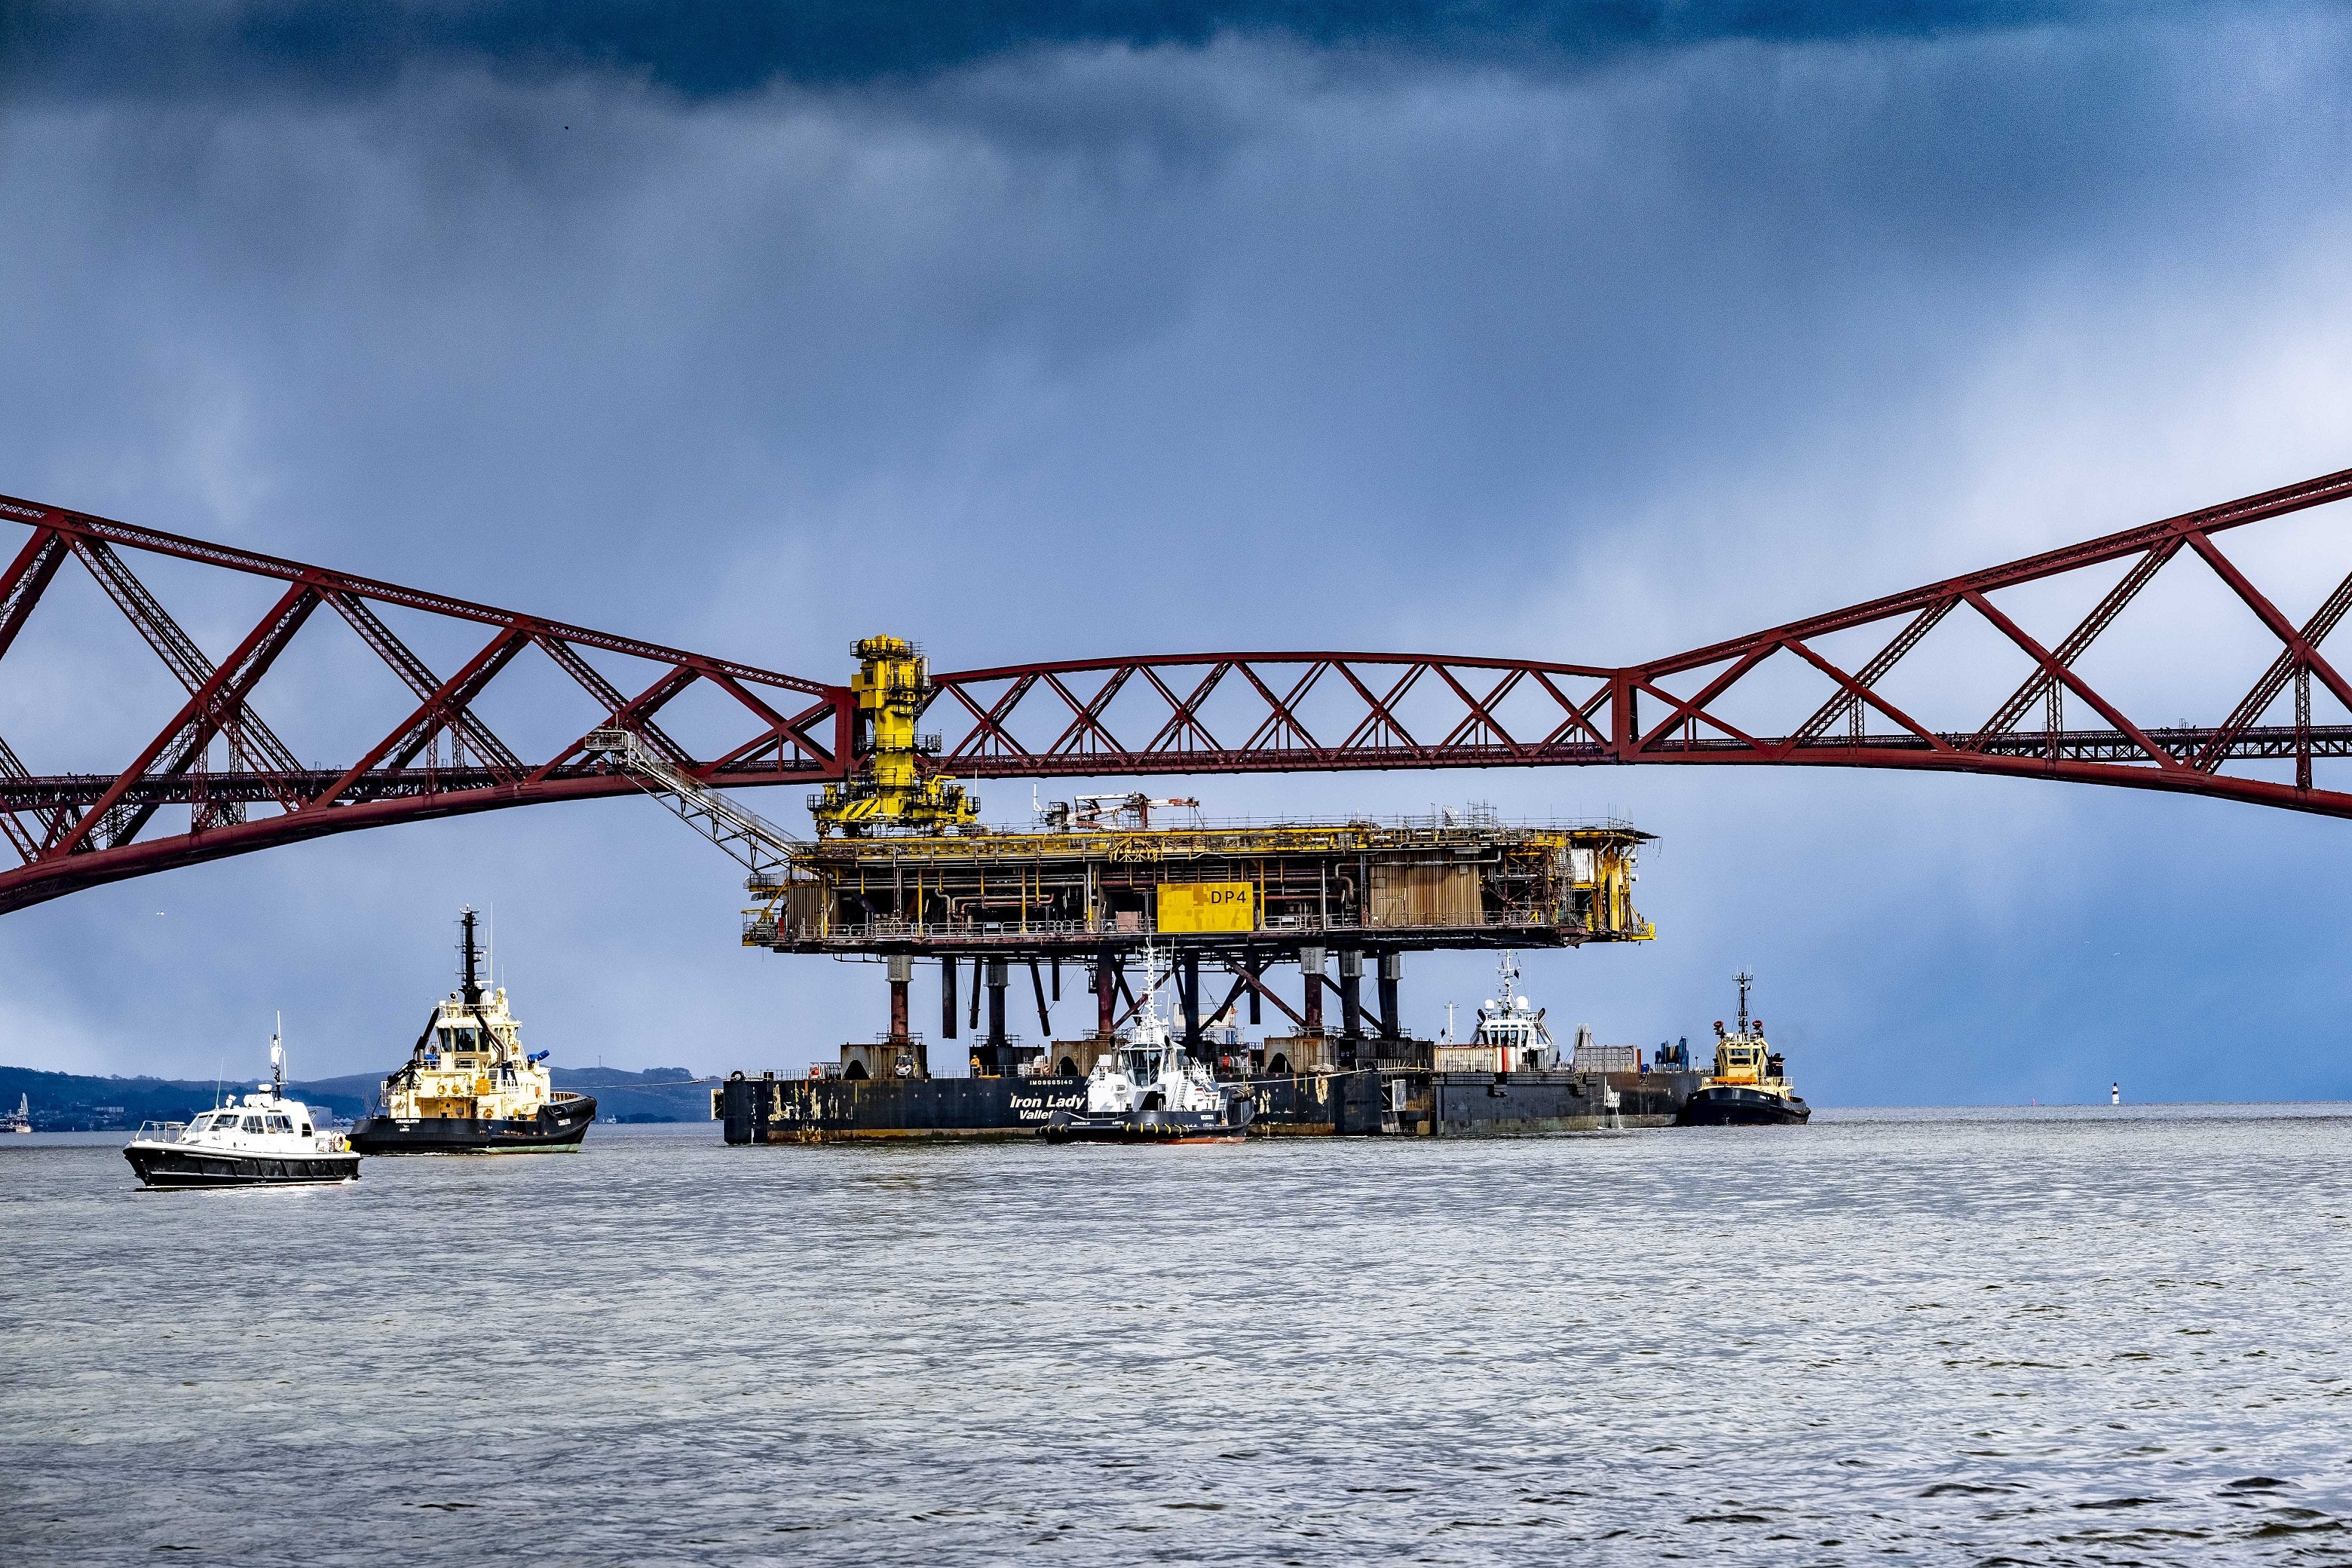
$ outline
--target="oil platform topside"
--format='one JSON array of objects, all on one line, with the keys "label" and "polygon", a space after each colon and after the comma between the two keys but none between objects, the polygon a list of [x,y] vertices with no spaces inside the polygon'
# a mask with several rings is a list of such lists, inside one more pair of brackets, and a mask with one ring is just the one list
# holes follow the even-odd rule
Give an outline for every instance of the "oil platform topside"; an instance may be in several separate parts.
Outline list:
[{"label": "oil platform topside", "polygon": [[[1557,947],[1645,941],[1657,934],[1633,906],[1634,860],[1650,836],[1622,823],[1506,824],[1486,805],[1417,818],[1203,823],[1192,800],[1094,794],[1048,806],[1030,831],[982,826],[980,801],[933,763],[937,742],[919,731],[932,689],[922,650],[900,637],[866,637],[856,645],[854,774],[808,799],[817,837],[798,840],[663,764],[616,728],[590,740],[751,868],[742,940],[748,947],[881,962],[889,969],[889,1031],[843,1047],[839,1073],[856,1079],[930,1079],[925,1037],[911,1031],[907,1001],[918,961],[940,963],[941,1040],[972,1030],[971,1078],[1085,1071],[1142,1005],[1128,971],[1147,953],[1170,976],[1184,1047],[1224,1072],[1367,1068],[1428,1058],[1429,1045],[1404,1037],[1399,999],[1405,953],[1439,947]],[[1017,968],[1034,992],[1042,1044],[1024,1044],[1007,1028],[1007,994]],[[1078,1030],[1053,1030],[1066,966],[1075,966],[1095,1005]],[[1256,1026],[1269,1005],[1290,1021],[1290,1036],[1243,1049],[1232,1023],[1242,1005]],[[1266,982],[1277,963],[1302,969],[1297,1007]],[[1231,977],[1223,1003],[1201,990],[1204,963]],[[969,1006],[960,1006],[960,972],[969,963]],[[1337,990],[1339,1015],[1327,1024],[1326,990]],[[1361,987],[1368,963],[1377,978],[1376,1003]]]},{"label": "oil platform topside", "polygon": [[[1175,981],[1178,1022],[1189,1048],[1229,1071],[1253,1068],[1204,1037],[1204,1025],[1245,1004],[1253,1025],[1269,1004],[1294,1026],[1283,1060],[1348,1067],[1405,1056],[1398,998],[1405,952],[1442,948],[1551,948],[1649,940],[1655,932],[1633,904],[1637,851],[1651,837],[1624,823],[1507,825],[1485,806],[1419,818],[1206,823],[1192,800],[1151,800],[1139,794],[1084,796],[1044,809],[1032,830],[982,826],[979,800],[930,763],[937,742],[918,730],[932,691],[923,653],[902,638],[875,636],[855,644],[856,773],[809,799],[816,837],[795,840],[643,757],[618,731],[603,735],[608,752],[640,773],[688,820],[746,859],[759,907],[746,911],[741,939],[749,947],[887,962],[891,992],[888,1032],[842,1052],[851,1077],[929,1077],[924,1042],[908,1028],[908,989],[918,960],[940,963],[942,1039],[980,1026],[982,992],[987,991],[987,1032],[971,1055],[975,1077],[1086,1068],[1088,1053],[1055,1043],[1049,1007],[1060,999],[1064,965],[1076,965],[1096,1005],[1082,1038],[1106,1045],[1140,1005],[1126,973],[1149,945]],[[1034,990],[1045,1046],[1024,1047],[1007,1032],[1005,992],[1016,966]],[[1266,983],[1270,965],[1298,963],[1304,990],[1296,1008]],[[1204,1006],[1201,970],[1206,962],[1232,977],[1224,1001]],[[958,970],[971,960],[970,1014],[960,1020]],[[1326,1028],[1325,990],[1339,992],[1338,1029]],[[1369,960],[1379,982],[1376,1008],[1360,987]]]}]

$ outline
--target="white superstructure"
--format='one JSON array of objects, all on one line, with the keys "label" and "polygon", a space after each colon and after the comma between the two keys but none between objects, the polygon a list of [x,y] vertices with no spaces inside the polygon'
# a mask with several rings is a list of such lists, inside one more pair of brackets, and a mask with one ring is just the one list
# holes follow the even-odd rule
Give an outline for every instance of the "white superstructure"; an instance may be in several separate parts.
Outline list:
[{"label": "white superstructure", "polygon": [[499,1121],[533,1119],[556,1098],[544,1060],[548,1053],[526,1054],[504,989],[474,986],[454,992],[439,1002],[408,1063],[383,1080],[382,1113],[398,1120],[467,1119]]},{"label": "white superstructure", "polygon": [[305,1103],[284,1097],[284,1053],[280,1035],[273,1034],[270,1046],[272,1079],[187,1121],[145,1122],[123,1152],[138,1175],[149,1186],[231,1186],[343,1182],[356,1178],[359,1160],[341,1135],[324,1131]]},{"label": "white superstructure", "polygon": [[1441,1044],[1436,1047],[1435,1067],[1438,1071],[1505,1073],[1551,1069],[1559,1066],[1559,1051],[1544,1022],[1545,1010],[1534,1006],[1529,998],[1515,991],[1519,973],[1515,953],[1505,952],[1499,963],[1499,995],[1481,1002],[1472,1040],[1466,1044]]},{"label": "white superstructure", "polygon": [[1220,1113],[1225,1100],[1209,1068],[1189,1057],[1157,1008],[1157,990],[1165,978],[1159,971],[1156,951],[1147,944],[1144,954],[1144,985],[1138,1017],[1117,1054],[1099,1058],[1087,1080],[1086,1112],[1088,1116],[1125,1115],[1141,1110]]}]

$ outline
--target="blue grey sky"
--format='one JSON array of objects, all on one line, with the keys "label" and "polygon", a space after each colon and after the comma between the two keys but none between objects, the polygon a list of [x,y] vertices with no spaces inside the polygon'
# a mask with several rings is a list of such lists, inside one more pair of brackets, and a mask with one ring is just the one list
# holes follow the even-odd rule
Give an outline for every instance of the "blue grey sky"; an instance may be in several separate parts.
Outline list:
[{"label": "blue grey sky", "polygon": [[[15,5],[0,27],[0,490],[822,677],[844,675],[853,637],[884,628],[919,637],[942,665],[1226,647],[1391,647],[1620,663],[2352,464],[2352,25],[2337,8],[2285,5],[772,6],[317,5]],[[1416,811],[1476,797],[1535,817],[1621,812],[1659,835],[1639,888],[1658,942],[1530,959],[1527,984],[1562,1018],[1629,1044],[1706,1032],[1743,963],[1806,1091],[1824,1104],[2060,1100],[2315,1097],[2352,1093],[2341,895],[2352,825],[2128,792],[1948,776],[1642,770],[1198,780],[1210,813]],[[613,801],[352,835],[87,893],[0,919],[0,1061],[193,1076],[258,1053],[280,1008],[299,1071],[361,1070],[396,1059],[446,976],[456,906],[489,904],[526,1033],[563,1062],[792,1069],[881,1026],[874,971],[738,949],[736,868],[647,802]],[[117,766],[173,701],[130,631],[72,567],[0,670],[0,731],[37,772]],[[2085,667],[2158,722],[2223,713],[2272,649],[2178,566]],[[2293,613],[2352,567],[2346,519],[2326,511],[2231,543]],[[275,673],[259,706],[300,752],[341,757],[350,724],[331,659]],[[216,656],[257,605],[160,565],[149,581]],[[1481,960],[1423,958],[1407,973],[1408,1016],[1424,1030],[1489,989]],[[982,785],[992,817],[1024,817],[1027,786]],[[1969,655],[1916,679],[1958,700]]]}]

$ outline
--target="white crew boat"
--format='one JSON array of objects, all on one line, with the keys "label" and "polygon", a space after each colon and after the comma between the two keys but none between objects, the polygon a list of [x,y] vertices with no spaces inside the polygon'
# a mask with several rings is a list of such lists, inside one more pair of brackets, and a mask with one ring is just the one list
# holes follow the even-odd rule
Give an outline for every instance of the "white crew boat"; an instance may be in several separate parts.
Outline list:
[{"label": "white crew boat", "polygon": [[1159,973],[1156,951],[1146,945],[1143,993],[1137,1019],[1118,1050],[1100,1058],[1087,1077],[1084,1110],[1057,1110],[1039,1131],[1054,1142],[1204,1142],[1241,1141],[1256,1106],[1247,1095],[1220,1084],[1208,1066],[1191,1058],[1158,1009],[1157,993],[1165,977]]},{"label": "white crew boat", "polygon": [[145,1122],[123,1153],[142,1183],[152,1188],[234,1187],[333,1184],[357,1180],[361,1157],[340,1136],[324,1131],[305,1104],[284,1097],[284,1055],[280,1036],[273,1034],[270,1049],[272,1079],[251,1092],[184,1122]]}]

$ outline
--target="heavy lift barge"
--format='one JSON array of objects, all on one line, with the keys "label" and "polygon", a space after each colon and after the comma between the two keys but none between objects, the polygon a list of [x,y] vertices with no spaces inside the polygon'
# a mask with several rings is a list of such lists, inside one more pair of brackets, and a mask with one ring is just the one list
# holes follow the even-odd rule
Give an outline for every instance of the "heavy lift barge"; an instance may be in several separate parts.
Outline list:
[{"label": "heavy lift barge", "polygon": [[[1154,826],[1150,812],[1195,804],[1097,795],[1051,808],[1036,831],[983,826],[977,799],[929,766],[917,723],[931,692],[922,654],[902,639],[878,636],[856,644],[858,772],[810,800],[817,837],[794,841],[668,771],[617,731],[598,737],[610,755],[716,840],[765,844],[747,885],[763,901],[745,914],[743,943],[785,952],[878,961],[888,976],[889,1026],[803,1077],[734,1074],[713,1094],[730,1143],[1030,1136],[1057,1110],[1083,1105],[1085,1079],[1141,1005],[1129,975],[1149,942],[1175,981],[1174,1011],[1185,1049],[1225,1079],[1247,1083],[1259,1133],[1465,1135],[1671,1123],[1697,1080],[1692,1074],[1583,1070],[1536,1051],[1506,1070],[1451,1071],[1439,1045],[1403,1033],[1400,998],[1406,953],[1444,948],[1545,949],[1652,939],[1633,901],[1636,853],[1650,837],[1624,824],[1507,826],[1485,810],[1412,820]],[[967,1077],[933,1077],[929,1041],[909,1026],[916,966],[937,965],[940,1042],[971,1033]],[[1088,1026],[1059,1034],[1051,1021],[1067,976],[1093,1004]],[[1034,1003],[1040,1034],[1031,1042],[1009,1032],[1008,993],[1019,981]],[[1295,963],[1301,973],[1296,1007],[1268,983],[1271,971]],[[1243,1008],[1253,1026],[1278,1014],[1277,1030],[1249,1046],[1234,1026]]]}]

